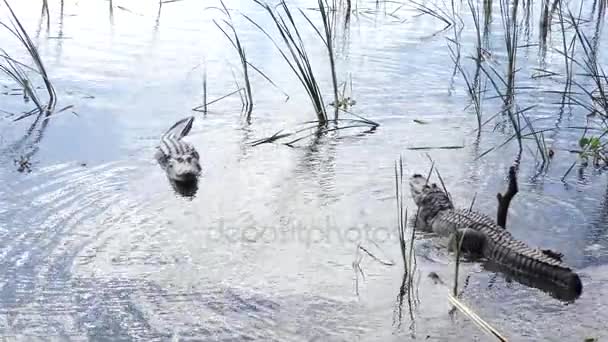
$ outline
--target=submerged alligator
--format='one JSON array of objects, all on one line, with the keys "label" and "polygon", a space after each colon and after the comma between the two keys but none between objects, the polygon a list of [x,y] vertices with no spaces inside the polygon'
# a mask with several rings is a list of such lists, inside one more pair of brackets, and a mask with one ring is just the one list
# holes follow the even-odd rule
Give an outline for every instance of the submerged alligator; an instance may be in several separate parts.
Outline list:
[{"label": "submerged alligator", "polygon": [[568,266],[562,262],[559,254],[551,251],[535,249],[516,239],[505,229],[499,226],[489,216],[465,209],[455,209],[448,195],[434,183],[429,184],[426,178],[419,174],[414,174],[410,179],[410,187],[412,196],[419,210],[416,225],[417,229],[429,230],[443,236],[452,237],[452,242],[456,241],[460,242],[462,251],[486,258],[498,266],[502,270],[509,273],[548,283],[558,291],[570,293],[572,298],[577,298],[582,292],[582,284],[578,275]]},{"label": "submerged alligator", "polygon": [[166,173],[173,186],[181,193],[195,191],[198,178],[201,172],[200,159],[199,155],[194,147],[182,139],[190,132],[194,120],[193,116],[179,120],[161,136],[159,145],[155,154],[155,157],[161,167]]}]

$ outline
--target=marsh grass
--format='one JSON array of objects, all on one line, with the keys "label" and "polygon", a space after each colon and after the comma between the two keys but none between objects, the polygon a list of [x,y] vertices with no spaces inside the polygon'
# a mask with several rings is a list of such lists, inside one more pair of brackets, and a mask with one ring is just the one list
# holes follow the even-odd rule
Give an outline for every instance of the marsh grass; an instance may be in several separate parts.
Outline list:
[{"label": "marsh grass", "polygon": [[245,15],[245,18],[256,27],[270,39],[306,91],[310,99],[319,124],[324,125],[327,123],[328,119],[323,100],[323,96],[312,68],[309,57],[306,51],[302,37],[289,7],[285,1],[281,1],[278,6],[282,9],[283,14],[276,11],[266,3],[255,0],[254,1],[266,11],[274,23],[286,49],[282,49],[270,33],[249,17]]},{"label": "marsh grass", "polygon": [[508,63],[507,72],[507,86],[506,91],[507,105],[513,104],[514,98],[514,93],[516,70],[516,64],[519,35],[519,29],[517,17],[519,4],[519,0],[514,0],[512,4],[509,7],[510,1],[506,0],[501,0],[500,3],[502,22],[505,35],[505,43],[507,54]]},{"label": "marsh grass", "polygon": [[[488,62],[481,63],[482,56],[481,41],[481,35],[478,15],[473,14],[474,21],[476,26],[477,40],[477,55],[475,59],[479,68],[483,73],[492,86],[497,95],[503,101],[503,109],[498,113],[507,115],[507,118],[515,132],[515,137],[518,141],[519,153],[523,150],[522,138],[522,129],[519,115],[521,111],[517,109],[515,102],[515,92],[516,88],[515,83],[519,29],[517,17],[519,0],[515,0],[510,6],[510,1],[504,0],[500,0],[501,18],[504,34],[505,49],[507,57],[507,67],[504,76],[499,72]],[[469,6],[472,13],[478,13],[471,3]],[[478,118],[478,131],[482,125],[480,116]],[[466,82],[473,85],[476,84],[473,82]],[[476,89],[472,86],[468,88]]]},{"label": "marsh grass", "polygon": [[[373,253],[367,248],[358,243],[356,248],[355,255],[355,259],[352,264],[353,270],[355,274],[355,291],[356,295],[359,295],[359,275],[365,282],[365,274],[362,267],[361,268],[361,263],[366,255],[370,257],[374,261],[380,265],[390,267],[395,266],[395,262],[388,257],[386,261],[384,258],[380,257]],[[371,242],[377,249],[381,251],[381,249],[375,241],[371,240]]]},{"label": "marsh grass", "polygon": [[454,279],[454,283],[452,291],[452,295],[455,297],[458,297],[458,280],[459,276],[460,256],[462,246],[466,233],[462,233],[462,234],[459,239],[455,236],[453,237],[457,239],[457,243],[455,249],[455,258]]},{"label": "marsh grass", "polygon": [[538,153],[542,159],[542,163],[538,167],[539,171],[544,171],[548,166],[550,162],[549,151],[545,140],[543,131],[536,131],[533,126],[532,120],[530,120],[527,116],[522,113],[521,116],[524,120],[526,122],[526,126],[529,127],[531,137],[533,138],[537,148]]},{"label": "marsh grass", "polygon": [[[478,159],[512,141],[517,140],[520,156],[524,148],[523,141],[527,139],[532,139],[536,145],[537,153],[541,160],[538,168],[545,170],[550,160],[544,134],[545,129],[536,131],[532,121],[523,114],[535,108],[535,106],[531,106],[521,109],[515,100],[518,92],[534,88],[516,86],[517,62],[517,54],[519,38],[521,33],[518,18],[518,12],[521,4],[519,0],[511,1],[501,0],[500,5],[501,22],[504,34],[504,46],[506,53],[505,71],[501,72],[497,68],[497,64],[487,58],[491,53],[482,47],[488,31],[486,27],[491,16],[490,9],[484,2],[484,14],[480,14],[480,10],[473,0],[468,0],[468,5],[474,27],[475,39],[475,53],[468,58],[474,60],[475,72],[472,76],[467,72],[460,55],[461,45],[459,39],[460,35],[454,29],[454,38],[448,38],[448,49],[456,71],[462,76],[477,119],[477,136],[480,138],[482,127],[498,117],[505,117],[496,126],[509,124],[513,131],[513,135],[500,145],[492,147],[479,155]],[[482,116],[482,99],[490,100],[498,97],[502,102],[502,109],[486,120]],[[485,78],[497,96],[481,96],[488,91],[482,89],[482,82]],[[560,75],[537,67],[538,78]],[[452,22],[456,22],[458,17],[455,10],[452,10]],[[527,4],[524,9],[530,11],[531,4]],[[571,42],[568,49],[573,51],[573,43]],[[568,74],[572,73],[572,68],[568,68]],[[484,24],[480,23],[483,16]]]},{"label": "marsh grass", "polygon": [[228,19],[221,20],[230,30],[230,34],[215,20],[213,20],[214,24],[219,28],[229,41],[237,52],[239,56],[241,64],[243,76],[245,97],[244,108],[244,113],[248,122],[251,122],[251,114],[253,110],[253,98],[250,80],[249,77],[249,64],[245,50],[235,29],[231,14],[228,10],[223,1],[220,1],[224,12]]},{"label": "marsh grass", "polygon": [[[576,35],[573,35],[569,45],[567,42],[567,34],[565,26],[565,19],[563,9],[563,5],[561,1],[558,1],[559,10],[558,10],[560,30],[561,30],[562,44],[563,51],[557,51],[564,56],[565,78],[565,87],[563,91],[561,103],[562,107],[565,106],[568,95],[572,92],[573,69],[573,60],[576,43]],[[568,105],[572,102],[568,100]]]},{"label": "marsh grass", "polygon": [[[467,231],[463,231],[460,235],[456,234],[452,236],[452,240],[455,244],[454,280],[451,293],[448,296],[448,300],[453,306],[452,310],[450,310],[450,315],[457,309],[471,319],[475,325],[488,334],[494,337],[499,341],[508,341],[503,335],[499,333],[497,329],[492,326],[483,319],[461,300],[462,292],[459,294],[458,290],[459,284],[459,275],[462,245]],[[475,198],[475,196],[470,207],[470,211],[472,209]]]},{"label": "marsh grass", "polygon": [[[22,43],[28,53],[35,67],[31,67],[24,63],[18,61],[12,57],[4,50],[0,49],[0,70],[10,77],[22,87],[25,99],[31,99],[36,105],[35,109],[25,113],[15,120],[19,120],[32,115],[42,114],[48,116],[53,112],[56,102],[56,94],[53,86],[49,78],[45,67],[37,48],[11,7],[7,0],[3,0],[11,15],[11,27],[0,21],[0,25],[6,29]],[[33,72],[40,76],[48,93],[48,99],[44,105],[40,99],[36,92],[36,87],[28,75],[27,71]]]},{"label": "marsh grass", "polygon": [[208,106],[207,99],[207,69],[205,65],[203,72],[203,111],[206,115]]},{"label": "marsh grass", "polygon": [[[562,49],[555,49],[564,59],[564,67],[566,71],[563,77],[564,83],[564,89],[561,93],[562,97],[562,107],[566,104],[577,106],[585,111],[585,119],[586,123],[579,144],[582,150],[578,151],[581,165],[586,166],[590,158],[594,166],[608,165],[607,143],[604,139],[608,133],[608,96],[607,92],[608,82],[608,77],[598,60],[597,27],[602,21],[602,17],[597,17],[595,36],[590,39],[582,27],[588,23],[582,16],[582,2],[576,14],[565,4],[560,2],[557,7],[562,40]],[[561,178],[563,182],[576,164],[575,160]],[[589,133],[598,129],[602,134],[594,135]],[[572,36],[569,43],[567,39],[568,34]]]},{"label": "marsh grass", "polygon": [[[402,281],[397,298],[396,315],[400,326],[403,315],[403,304],[407,302],[407,309],[410,319],[410,330],[415,330],[415,319],[414,312],[420,302],[417,292],[414,288],[414,277],[417,272],[417,264],[414,245],[416,226],[418,220],[419,208],[414,219],[414,224],[408,224],[408,213],[404,203],[405,175],[404,177],[403,159],[401,158],[395,164],[395,193],[397,208],[397,223],[399,243],[403,266],[403,276]],[[429,174],[432,172],[433,167],[432,165]]]},{"label": "marsh grass", "polygon": [[[318,7],[321,17],[323,25],[323,33],[321,33],[307,15],[300,9],[301,13],[316,32],[325,46],[328,53],[333,90],[334,100],[335,104],[339,104],[338,90],[338,86],[336,74],[335,55],[333,42],[334,38],[334,21],[332,16],[328,14],[329,4],[324,0],[318,0]],[[334,120],[338,120],[339,107],[336,105],[334,111]]]},{"label": "marsh grass", "polygon": [[588,89],[582,84],[574,80],[570,81],[575,85],[586,95],[588,101],[593,107],[591,114],[598,114],[604,118],[608,117],[608,96],[606,88],[608,85],[608,78],[602,66],[598,63],[596,47],[589,39],[580,26],[580,15],[576,18],[572,12],[568,9],[568,15],[582,51],[582,61],[570,57],[573,62],[584,71],[583,77],[590,79],[593,85],[593,89]]},{"label": "marsh grass", "polygon": [[[329,57],[329,71],[331,75],[334,101],[332,103],[335,111],[333,121],[335,125],[331,128],[327,125],[329,121],[325,107],[324,100],[301,35],[300,30],[288,5],[282,0],[278,5],[276,10],[272,8],[266,3],[255,0],[258,5],[262,7],[272,20],[283,44],[282,48],[269,32],[248,16],[244,15],[246,19],[262,32],[273,44],[306,91],[318,119],[303,123],[304,127],[293,132],[284,133],[282,129],[271,136],[253,141],[252,146],[273,142],[290,137],[293,139],[282,144],[291,147],[302,140],[335,131],[356,128],[367,128],[367,132],[373,132],[379,125],[378,123],[351,112],[342,103],[352,104],[355,102],[348,99],[340,99],[336,74],[334,43],[336,4],[335,1],[332,8],[326,0],[318,0],[318,8],[314,9],[320,13],[323,29],[319,30],[308,15],[301,9],[299,11],[302,16],[315,31],[326,49]],[[353,118],[339,118],[339,111],[355,117]]]},{"label": "marsh grass", "polygon": [[[356,128],[367,128],[364,132],[369,133],[373,132],[380,125],[375,122],[357,115],[351,112],[343,111],[346,113],[355,117],[356,118],[345,118],[334,120],[335,126],[327,126],[318,121],[310,121],[302,123],[303,128],[298,129],[292,132],[284,132],[281,130],[269,137],[262,138],[251,142],[251,146],[256,146],[267,143],[273,143],[279,140],[287,138],[291,138],[291,140],[282,143],[285,145],[291,147],[296,147],[296,143],[297,143],[306,139],[332,132]],[[339,126],[340,123],[345,123],[345,125]]]},{"label": "marsh grass", "polygon": [[[456,70],[458,70],[462,76],[465,82],[469,96],[473,105],[477,120],[478,127],[477,131],[477,135],[480,136],[481,134],[482,122],[481,97],[481,93],[479,87],[479,82],[477,82],[478,72],[475,79],[471,79],[467,72],[464,69],[457,54],[452,47],[448,44],[448,48],[450,51],[450,56],[455,66]],[[479,67],[475,70],[479,70],[480,65],[476,59],[476,65]]]},{"label": "marsh grass", "polygon": [[423,15],[428,15],[441,21],[446,25],[438,32],[442,32],[448,29],[455,24],[453,18],[447,11],[447,10],[440,7],[436,3],[431,3],[427,4],[422,2],[418,2],[413,0],[409,0],[408,3],[410,4],[418,11]]}]

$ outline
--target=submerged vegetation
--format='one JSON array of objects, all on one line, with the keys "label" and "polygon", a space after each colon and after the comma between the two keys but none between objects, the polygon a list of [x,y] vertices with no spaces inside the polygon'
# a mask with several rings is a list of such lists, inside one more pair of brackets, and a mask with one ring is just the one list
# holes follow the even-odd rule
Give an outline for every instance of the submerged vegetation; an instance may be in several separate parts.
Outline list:
[{"label": "submerged vegetation", "polygon": [[[10,146],[9,150],[14,154],[13,160],[18,172],[30,172],[32,168],[31,158],[39,151],[38,144],[42,139],[47,128],[51,116],[55,111],[57,99],[56,92],[37,48],[32,39],[15,13],[7,0],[2,0],[10,15],[8,24],[0,19],[0,26],[5,29],[9,36],[16,38],[24,49],[29,60],[25,61],[15,55],[10,54],[0,47],[0,71],[19,86],[25,103],[32,101],[36,107],[19,113],[8,113],[7,117],[12,118],[14,122],[30,117],[34,117],[24,135]],[[42,100],[37,91],[41,82],[48,95],[46,100]],[[46,16],[48,25],[49,16],[47,0],[43,4],[43,12]],[[56,112],[62,112],[71,108],[73,106],[68,106]]]},{"label": "submerged vegetation", "polygon": [[[396,310],[395,314],[401,326],[404,299],[406,303],[410,320],[410,330],[415,330],[415,323],[414,312],[419,302],[416,290],[415,277],[418,272],[414,245],[416,229],[414,224],[408,224],[408,214],[404,202],[405,193],[404,179],[409,176],[404,174],[403,160],[399,158],[399,162],[395,164],[395,195],[397,206],[397,215],[398,237],[403,266],[403,273],[402,282],[398,292]],[[418,221],[419,210],[414,218],[414,222]]]},{"label": "submerged vegetation", "polygon": [[[11,16],[11,26],[1,21],[0,25],[16,38],[18,39],[27,52],[34,67],[30,67],[27,62],[21,62],[16,58],[9,55],[5,50],[0,49],[0,70],[23,88],[23,96],[25,100],[31,99],[34,103],[36,107],[15,119],[15,121],[34,115],[43,115],[48,116],[53,112],[56,102],[56,95],[55,90],[50,80],[43,62],[37,48],[11,7],[7,0],[3,0]],[[41,79],[48,94],[48,98],[45,103],[41,100],[36,91],[36,82],[33,82],[28,74],[34,74]],[[48,4],[44,1],[44,6],[48,14]]]},{"label": "submerged vegetation", "polygon": [[[518,63],[518,50],[535,45],[520,43],[529,30],[532,2],[499,0],[498,5],[503,36],[502,47],[490,47],[489,42],[490,26],[493,20],[492,3],[468,0],[441,4],[410,1],[402,4],[394,3],[394,10],[387,10],[387,3],[379,3],[376,12],[399,19],[398,14],[406,6],[446,24],[436,35],[445,31],[449,53],[454,65],[453,78],[463,80],[477,124],[476,135],[479,140],[487,124],[495,123],[494,130],[511,131],[504,142],[479,153],[478,159],[514,141],[518,144],[518,160],[525,151],[531,151],[538,160],[537,166],[539,174],[547,170],[556,151],[547,139],[546,134],[558,132],[563,127],[543,125],[533,114],[539,104],[525,104],[517,95],[534,91],[525,78],[524,69]],[[315,8],[294,10],[285,0],[275,5],[257,0],[256,4],[266,13],[275,30],[270,30],[245,13],[241,15],[269,40],[298,81],[309,98],[316,120],[303,123],[302,127],[289,132],[281,130],[271,136],[252,141],[253,146],[291,138],[283,144],[290,146],[301,140],[321,133],[350,128],[367,128],[372,132],[380,124],[350,112],[349,105],[357,102],[340,94],[336,62],[336,45],[337,21],[342,20],[347,26],[353,18],[374,12],[360,8],[358,3],[318,0]],[[548,78],[564,84],[563,91],[543,90],[548,94],[559,94],[563,107],[575,105],[587,111],[586,115],[600,120],[588,120],[582,134],[579,154],[583,165],[590,158],[596,166],[606,165],[604,154],[607,109],[606,76],[598,61],[597,38],[589,39],[581,26],[589,21],[583,19],[581,8],[576,16],[566,3],[544,1],[542,7],[539,51],[545,54],[552,27],[558,27],[562,48],[555,48],[555,52],[564,56],[564,72],[535,67],[529,80],[541,81]],[[243,106],[249,123],[253,106],[252,85],[249,78],[250,67],[273,82],[248,60],[243,44],[237,33],[230,12],[222,2],[222,9],[228,19],[217,25],[238,53],[244,81],[243,91]],[[327,52],[327,76],[320,70],[314,70],[309,51],[309,40],[305,44],[303,30],[312,29],[316,34],[319,43]],[[331,121],[319,79],[331,79],[334,115]],[[474,27],[474,49],[469,55],[462,41],[461,33],[469,23]],[[485,114],[485,106],[495,108],[495,100],[500,100],[501,108],[498,112]],[[505,53],[501,62],[493,49]],[[355,116],[340,119],[339,112]],[[306,12],[310,10],[319,14],[317,18]],[[318,28],[314,21],[320,22],[322,27]],[[595,143],[585,145],[587,139]]]},{"label": "submerged vegetation", "polygon": [[[561,1],[543,1],[541,17],[539,48],[541,63],[547,52],[547,45],[552,27],[558,27],[561,46],[553,48],[554,52],[563,56],[563,72],[542,67],[534,68],[529,80],[541,82],[547,78],[564,85],[563,90],[542,90],[540,95],[560,95],[561,109],[555,126],[539,127],[539,120],[532,113],[537,109],[538,103],[522,106],[518,100],[519,94],[526,93],[526,100],[537,87],[518,86],[517,78],[529,85],[522,74],[524,70],[518,63],[518,50],[527,49],[535,44],[520,44],[524,32],[529,32],[532,2],[500,0],[500,18],[504,37],[502,49],[492,48],[504,53],[504,63],[499,63],[488,43],[489,23],[492,19],[491,2],[483,2],[483,13],[479,13],[482,5],[470,0],[466,3],[476,35],[474,51],[469,58],[475,63],[472,77],[461,55],[460,30],[454,29],[454,37],[448,37],[448,47],[455,69],[462,78],[477,119],[477,137],[481,136],[482,128],[491,122],[498,120],[495,127],[509,127],[512,133],[504,142],[481,153],[478,158],[498,149],[515,139],[519,147],[519,156],[527,146],[523,143],[529,139],[533,144],[540,161],[537,165],[539,172],[546,171],[556,151],[547,143],[546,135],[549,131],[554,134],[563,129],[580,129],[583,133],[580,142],[581,150],[573,151],[579,154],[583,166],[590,158],[595,166],[606,166],[604,148],[608,142],[604,137],[608,131],[606,94],[607,78],[598,58],[599,34],[606,6],[605,2],[598,2],[598,6],[593,6],[593,12],[597,11],[595,34],[590,39],[584,29],[595,19],[584,19],[582,1],[578,9],[570,9],[568,3]],[[458,11],[433,10],[428,9],[423,12],[435,18],[441,17],[452,26],[464,23]],[[571,115],[585,116],[586,126],[561,126],[562,116],[568,107]],[[485,111],[482,104],[497,98],[502,102],[502,109],[484,121],[481,114]],[[505,67],[503,72],[498,68],[501,64]],[[567,176],[575,162],[563,177]]]}]

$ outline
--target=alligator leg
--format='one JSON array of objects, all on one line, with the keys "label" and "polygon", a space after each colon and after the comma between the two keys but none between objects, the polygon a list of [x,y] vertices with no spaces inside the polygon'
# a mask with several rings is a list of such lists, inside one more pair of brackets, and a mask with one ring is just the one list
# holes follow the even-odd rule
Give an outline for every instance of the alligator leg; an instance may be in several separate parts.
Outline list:
[{"label": "alligator leg", "polygon": [[450,239],[448,243],[448,250],[453,252],[457,250],[459,243],[460,245],[460,251],[471,257],[481,257],[483,254],[483,248],[486,241],[486,236],[481,232],[477,230],[470,228],[462,228],[464,229],[459,229],[450,235]]},{"label": "alligator leg", "polygon": [[411,225],[418,231],[432,232],[432,228],[423,218],[418,215],[417,215],[408,220]]}]

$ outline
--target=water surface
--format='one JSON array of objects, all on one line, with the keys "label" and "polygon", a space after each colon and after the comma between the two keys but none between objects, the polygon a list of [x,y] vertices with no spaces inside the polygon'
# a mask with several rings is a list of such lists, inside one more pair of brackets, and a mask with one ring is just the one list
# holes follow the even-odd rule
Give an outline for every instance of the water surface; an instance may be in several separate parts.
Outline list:
[{"label": "water surface", "polygon": [[[397,302],[402,273],[397,239],[394,164],[401,155],[407,174],[427,171],[433,158],[458,206],[469,206],[474,196],[476,209],[494,216],[497,193],[506,189],[505,174],[518,153],[515,142],[478,159],[481,153],[504,142],[512,133],[488,123],[478,140],[474,131],[477,124],[462,77],[453,76],[453,64],[447,45],[454,30],[439,32],[444,24],[407,6],[360,1],[345,30],[341,25],[336,36],[338,79],[352,83],[353,110],[381,124],[372,134],[357,129],[331,132],[302,142],[294,149],[277,143],[251,147],[250,142],[284,129],[293,131],[315,116],[304,91],[272,43],[239,14],[246,13],[274,33],[269,17],[253,1],[227,1],[249,60],[289,95],[289,100],[257,73],[251,77],[255,105],[250,125],[243,118],[239,96],[229,97],[210,106],[207,114],[190,111],[202,103],[203,74],[206,69],[209,100],[235,91],[233,70],[241,84],[239,57],[213,21],[225,18],[210,2],[187,0],[159,5],[146,1],[49,1],[50,23],[40,16],[41,2],[30,0],[13,3],[15,11],[36,42],[58,94],[57,108],[74,105],[24,137],[34,118],[13,122],[9,115],[0,120],[0,182],[0,336],[24,340],[200,340],[353,341],[426,339],[433,340],[492,340],[461,314],[449,316],[448,288],[434,283],[427,275],[433,271],[449,284],[453,276],[453,258],[430,236],[419,236],[416,243],[419,264],[418,305],[413,324],[407,312],[399,319]],[[509,214],[509,231],[532,245],[558,250],[581,275],[585,291],[575,303],[566,303],[468,262],[461,267],[461,283],[468,278],[463,300],[511,340],[581,340],[586,336],[606,337],[608,235],[605,229],[608,198],[605,176],[591,168],[575,168],[564,183],[560,180],[573,161],[580,131],[562,128],[581,124],[585,114],[573,106],[560,115],[559,96],[546,93],[564,86],[547,78],[529,78],[538,67],[563,72],[563,57],[553,49],[562,45],[558,29],[548,36],[546,54],[538,51],[541,4],[530,7],[530,24],[522,26],[518,62],[518,105],[538,104],[530,114],[538,128],[562,127],[544,137],[556,153],[548,170],[539,174],[532,142],[523,153],[519,173],[520,189]],[[160,134],[178,119],[194,114],[197,118],[188,140],[200,151],[204,172],[194,199],[177,195],[152,157]],[[315,33],[302,20],[302,35],[329,103],[331,87],[327,56]],[[498,70],[505,69],[504,39],[498,2],[494,4],[487,40]],[[366,257],[360,262],[366,276],[356,284],[353,268],[358,243],[397,265],[389,268]],[[475,35],[467,5],[459,5],[464,24],[461,36],[463,60],[474,52]],[[15,114],[32,108],[20,96],[2,95],[0,109]],[[28,60],[17,41],[3,32],[2,47],[13,55]],[[289,2],[319,23],[314,1]],[[483,105],[484,119],[500,110],[500,101],[488,98]],[[12,160],[29,155],[32,172],[18,172]],[[409,147],[463,145],[461,149],[419,151]],[[3,76],[0,87],[17,88]],[[464,65],[471,74],[475,66],[467,59]],[[414,205],[408,195],[405,204],[413,211]],[[594,16],[589,5],[584,15]]]}]

